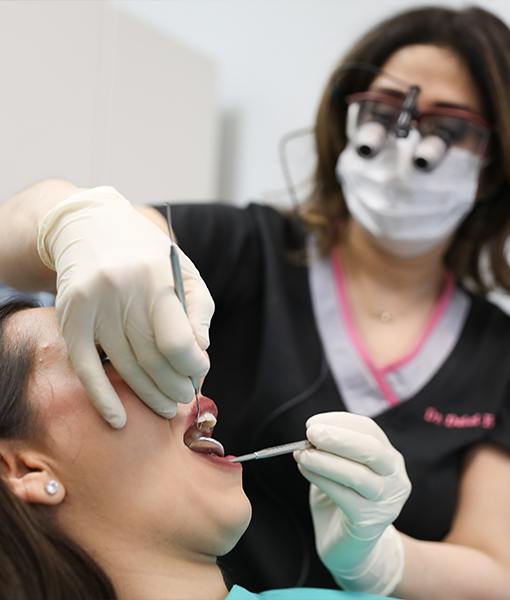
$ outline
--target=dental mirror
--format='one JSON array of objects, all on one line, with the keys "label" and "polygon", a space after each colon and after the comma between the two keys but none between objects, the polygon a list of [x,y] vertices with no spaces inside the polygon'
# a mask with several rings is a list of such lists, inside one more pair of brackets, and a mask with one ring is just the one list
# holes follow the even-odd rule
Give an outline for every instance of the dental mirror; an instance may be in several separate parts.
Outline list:
[{"label": "dental mirror", "polygon": [[208,437],[204,436],[200,436],[189,443],[188,447],[192,450],[196,452],[208,454],[215,454],[222,457],[225,455],[224,447],[221,443],[213,438]]}]

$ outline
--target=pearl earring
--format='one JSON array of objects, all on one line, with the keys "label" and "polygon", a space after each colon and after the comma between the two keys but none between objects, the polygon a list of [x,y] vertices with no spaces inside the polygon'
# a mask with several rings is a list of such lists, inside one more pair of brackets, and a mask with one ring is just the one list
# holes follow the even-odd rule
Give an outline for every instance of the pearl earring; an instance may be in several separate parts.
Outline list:
[{"label": "pearl earring", "polygon": [[44,488],[47,494],[51,496],[55,495],[58,492],[59,488],[59,483],[55,480],[51,480],[46,483],[45,488]]}]

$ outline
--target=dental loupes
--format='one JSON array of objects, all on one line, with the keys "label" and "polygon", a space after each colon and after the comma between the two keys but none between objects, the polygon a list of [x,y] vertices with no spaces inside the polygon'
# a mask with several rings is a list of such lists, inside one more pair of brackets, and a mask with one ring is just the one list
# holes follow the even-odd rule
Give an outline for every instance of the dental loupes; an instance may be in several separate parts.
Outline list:
[{"label": "dental loupes", "polygon": [[290,443],[267,448],[248,454],[228,459],[232,462],[244,462],[269,458],[291,453],[298,450],[304,450],[314,448],[314,446],[307,440],[298,441]]}]

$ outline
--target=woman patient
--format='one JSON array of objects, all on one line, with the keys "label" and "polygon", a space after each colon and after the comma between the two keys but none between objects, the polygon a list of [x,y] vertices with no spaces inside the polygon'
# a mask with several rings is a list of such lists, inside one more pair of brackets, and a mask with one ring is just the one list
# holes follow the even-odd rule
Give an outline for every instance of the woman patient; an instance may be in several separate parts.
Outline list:
[{"label": "woman patient", "polygon": [[[72,367],[52,309],[34,308],[19,302],[0,307],[0,521],[3,525],[0,552],[0,596],[12,600],[62,599],[217,600],[227,597],[228,591],[215,560],[234,546],[250,522],[251,506],[242,489],[242,468],[222,458],[190,452],[182,438],[194,421],[194,406],[180,406],[178,414],[171,422],[156,415],[143,404],[107,362],[104,368],[128,412],[127,428],[114,432],[92,407]],[[359,597],[344,592],[320,590],[320,598]],[[235,586],[228,598],[248,598],[252,595]],[[216,413],[214,402],[202,399],[203,408]]]}]

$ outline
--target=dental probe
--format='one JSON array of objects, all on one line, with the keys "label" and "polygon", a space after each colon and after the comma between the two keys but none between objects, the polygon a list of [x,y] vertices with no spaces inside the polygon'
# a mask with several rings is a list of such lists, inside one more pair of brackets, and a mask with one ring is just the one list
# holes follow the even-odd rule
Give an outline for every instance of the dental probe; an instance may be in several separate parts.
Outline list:
[{"label": "dental probe", "polygon": [[[177,249],[178,247],[175,239],[171,221],[171,207],[167,202],[166,207],[166,215],[171,245],[170,246],[170,260],[174,280],[175,292],[187,316],[187,311],[181,267]],[[188,447],[196,452],[207,454],[214,454],[223,457],[225,453],[223,445],[219,441],[207,436],[200,436],[190,442]],[[195,418],[195,423],[198,430],[201,430],[201,425],[198,421],[201,413],[201,409],[198,392],[199,388],[199,380],[189,377],[194,389],[197,408],[197,414]]]},{"label": "dental probe", "polygon": [[255,460],[264,459],[291,453],[298,450],[304,450],[314,448],[314,446],[307,440],[294,442],[285,444],[267,448],[247,454],[229,459],[232,462],[245,462]]},{"label": "dental probe", "polygon": [[[168,203],[166,205],[166,216],[170,239],[171,243],[170,248],[170,259],[176,294],[187,316],[187,310],[181,266],[177,250],[177,245],[172,227],[171,216],[171,209]],[[198,394],[199,385],[195,378],[190,378],[195,394],[195,398],[197,406],[197,412],[196,421],[200,416],[200,404]]]}]

